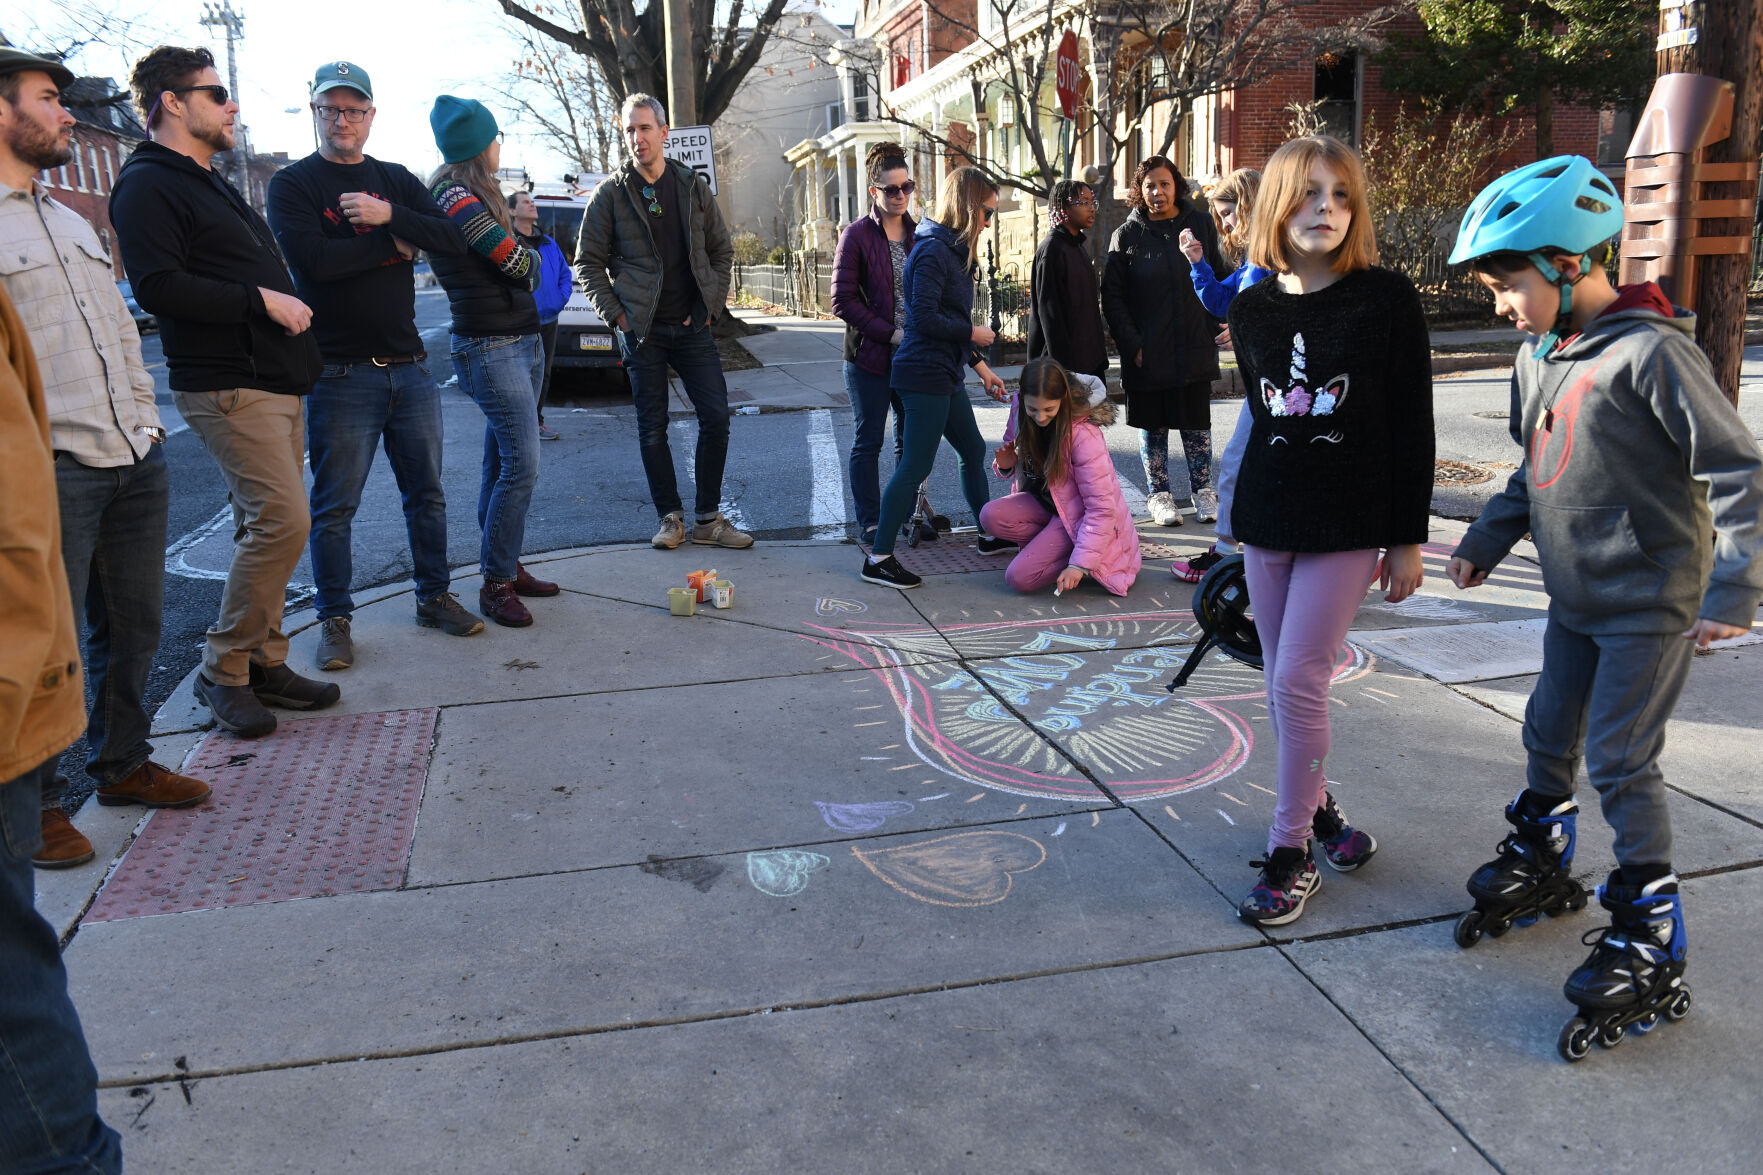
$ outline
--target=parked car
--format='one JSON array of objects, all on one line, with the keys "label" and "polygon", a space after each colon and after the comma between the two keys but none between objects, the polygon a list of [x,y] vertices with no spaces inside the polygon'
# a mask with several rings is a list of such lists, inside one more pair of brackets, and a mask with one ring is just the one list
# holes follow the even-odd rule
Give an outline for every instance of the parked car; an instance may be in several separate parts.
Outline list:
[{"label": "parked car", "polygon": [[148,333],[156,330],[156,318],[142,309],[133,296],[131,284],[126,278],[117,282],[118,288],[126,307],[134,320],[138,333]]}]

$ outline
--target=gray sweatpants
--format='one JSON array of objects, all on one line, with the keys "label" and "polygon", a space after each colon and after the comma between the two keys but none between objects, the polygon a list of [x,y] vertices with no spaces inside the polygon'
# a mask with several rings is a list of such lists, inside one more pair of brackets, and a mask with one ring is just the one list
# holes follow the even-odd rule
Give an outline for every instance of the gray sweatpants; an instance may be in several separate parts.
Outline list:
[{"label": "gray sweatpants", "polygon": [[1576,767],[1583,756],[1589,778],[1599,794],[1604,815],[1616,834],[1614,852],[1620,866],[1670,864],[1671,832],[1664,778],[1658,762],[1664,744],[1666,724],[1685,686],[1695,646],[1676,633],[1656,634],[1590,635],[1571,630],[1551,617],[1545,629],[1543,667],[1527,707],[1522,740],[1528,753],[1527,786],[1539,795],[1564,798],[1574,793]]}]

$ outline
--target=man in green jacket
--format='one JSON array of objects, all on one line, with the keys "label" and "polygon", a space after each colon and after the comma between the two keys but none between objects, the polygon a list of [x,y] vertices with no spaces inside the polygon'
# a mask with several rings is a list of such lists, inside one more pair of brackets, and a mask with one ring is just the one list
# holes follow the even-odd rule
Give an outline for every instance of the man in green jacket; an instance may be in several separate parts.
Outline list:
[{"label": "man in green jacket", "polygon": [[668,437],[668,366],[677,372],[700,422],[695,461],[696,515],[689,537],[697,544],[743,549],[754,542],[721,512],[721,490],[728,445],[730,409],[720,359],[709,327],[712,314],[726,304],[733,260],[731,239],[705,180],[689,167],[667,159],[662,152],[669,132],[663,105],[649,94],[633,93],[622,104],[623,133],[631,158],[596,188],[582,221],[575,263],[584,291],[605,321],[614,324],[637,411],[640,450],[653,501],[662,523],[651,544],[660,549],[676,549],[688,537]]}]

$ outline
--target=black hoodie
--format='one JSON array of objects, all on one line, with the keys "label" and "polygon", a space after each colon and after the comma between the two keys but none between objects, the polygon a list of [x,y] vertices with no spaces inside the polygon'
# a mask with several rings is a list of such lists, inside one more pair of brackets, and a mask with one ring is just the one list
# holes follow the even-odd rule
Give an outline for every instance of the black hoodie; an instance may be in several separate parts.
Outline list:
[{"label": "black hoodie", "polygon": [[187,156],[150,141],[136,149],[117,177],[109,204],[118,247],[137,302],[158,319],[172,389],[185,392],[209,392],[241,387],[294,395],[308,394],[323,368],[312,331],[292,337],[267,314],[260,287],[295,296],[294,285],[268,225],[225,180]]}]

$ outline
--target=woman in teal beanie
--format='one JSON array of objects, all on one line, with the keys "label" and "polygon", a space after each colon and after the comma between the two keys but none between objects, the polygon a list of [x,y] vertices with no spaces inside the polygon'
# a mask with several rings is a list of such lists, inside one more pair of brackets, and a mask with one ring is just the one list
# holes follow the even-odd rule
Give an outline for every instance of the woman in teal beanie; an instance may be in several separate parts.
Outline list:
[{"label": "woman in teal beanie", "polygon": [[457,257],[430,256],[432,268],[448,296],[451,312],[451,355],[459,383],[484,412],[487,421],[479,502],[481,587],[480,607],[486,617],[504,626],[525,627],[533,618],[519,597],[557,595],[558,586],[532,577],[519,565],[527,514],[538,471],[537,391],[544,375],[538,312],[533,294],[541,270],[539,256],[518,241],[496,179],[500,158],[500,133],[492,113],[478,101],[443,95],[436,100],[429,120],[445,163],[429,178],[431,194],[464,236],[470,252]]}]

